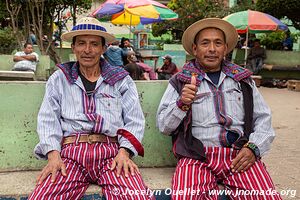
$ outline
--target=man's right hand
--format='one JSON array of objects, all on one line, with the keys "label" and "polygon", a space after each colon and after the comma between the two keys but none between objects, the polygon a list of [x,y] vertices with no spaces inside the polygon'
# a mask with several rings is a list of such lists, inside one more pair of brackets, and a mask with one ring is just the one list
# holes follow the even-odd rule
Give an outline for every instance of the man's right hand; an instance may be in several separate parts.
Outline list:
[{"label": "man's right hand", "polygon": [[196,78],[193,74],[191,78],[191,83],[189,84],[185,84],[182,90],[181,96],[180,99],[184,104],[189,105],[194,101],[196,94],[198,90],[198,87],[196,85]]},{"label": "man's right hand", "polygon": [[41,184],[46,177],[48,177],[48,175],[52,174],[51,177],[51,182],[54,182],[56,178],[58,170],[59,171],[61,171],[62,175],[65,176],[67,175],[65,165],[62,160],[59,152],[55,150],[51,151],[47,154],[48,158],[48,162],[46,166],[43,169],[37,178],[37,184]]}]

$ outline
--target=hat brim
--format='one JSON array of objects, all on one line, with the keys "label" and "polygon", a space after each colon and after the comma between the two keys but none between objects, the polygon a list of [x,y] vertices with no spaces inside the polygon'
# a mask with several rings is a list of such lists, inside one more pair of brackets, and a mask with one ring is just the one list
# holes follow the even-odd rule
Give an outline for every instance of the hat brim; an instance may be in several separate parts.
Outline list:
[{"label": "hat brim", "polygon": [[100,36],[104,38],[105,38],[106,45],[108,43],[114,42],[117,39],[114,36],[108,33],[102,31],[96,30],[75,30],[77,31],[73,31],[67,32],[62,34],[61,39],[64,41],[72,42],[73,37],[83,35],[91,35]]},{"label": "hat brim", "polygon": [[232,25],[228,22],[224,20],[216,18],[208,18],[201,20],[194,23],[187,28],[182,37],[182,44],[184,48],[189,54],[194,56],[193,50],[192,45],[193,47],[195,37],[199,31],[200,31],[207,28],[217,28],[223,31],[225,35],[226,39],[227,47],[227,53],[231,52],[235,47],[238,41],[238,34],[236,30],[233,25]]}]

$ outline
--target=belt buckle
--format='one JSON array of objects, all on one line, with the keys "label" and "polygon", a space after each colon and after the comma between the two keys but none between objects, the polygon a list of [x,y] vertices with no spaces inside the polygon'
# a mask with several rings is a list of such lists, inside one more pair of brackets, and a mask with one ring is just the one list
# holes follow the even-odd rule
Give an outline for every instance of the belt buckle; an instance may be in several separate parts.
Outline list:
[{"label": "belt buckle", "polygon": [[90,133],[87,138],[88,139],[87,143],[89,144],[93,144],[93,143],[90,136],[92,136]]}]

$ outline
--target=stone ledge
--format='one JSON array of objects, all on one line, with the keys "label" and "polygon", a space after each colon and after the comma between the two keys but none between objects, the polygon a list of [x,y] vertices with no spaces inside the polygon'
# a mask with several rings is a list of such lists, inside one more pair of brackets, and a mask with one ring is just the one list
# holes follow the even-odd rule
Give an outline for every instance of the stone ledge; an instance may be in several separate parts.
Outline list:
[{"label": "stone ledge", "polygon": [[[34,188],[36,178],[39,172],[40,171],[23,171],[19,172],[6,172],[0,173],[0,181],[1,185],[0,190],[0,200],[5,199],[20,199],[25,200]],[[146,184],[150,189],[156,190],[170,188],[172,176],[174,172],[175,168],[140,168],[141,173]],[[88,189],[84,195],[91,196],[101,196],[100,191],[100,187],[96,185],[90,185]]]}]

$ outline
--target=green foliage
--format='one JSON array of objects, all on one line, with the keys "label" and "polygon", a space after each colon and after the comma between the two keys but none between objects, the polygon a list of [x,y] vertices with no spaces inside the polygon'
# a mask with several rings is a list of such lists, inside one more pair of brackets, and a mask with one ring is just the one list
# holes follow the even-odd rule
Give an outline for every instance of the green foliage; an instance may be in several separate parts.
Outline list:
[{"label": "green foliage", "polygon": [[294,27],[298,29],[300,29],[300,17],[299,13],[300,7],[300,1],[298,0],[257,0],[257,1],[256,5],[258,10],[269,14],[275,17],[280,19],[286,16],[286,17],[292,21]]},{"label": "green foliage", "polygon": [[229,14],[237,12],[244,11],[250,9],[250,10],[254,10],[256,9],[256,5],[253,3],[251,2],[253,1],[246,0],[242,0],[244,1],[239,1],[239,3],[237,4],[229,10]]},{"label": "green foliage", "polygon": [[168,5],[168,7],[176,12],[179,16],[177,20],[171,21],[166,21],[161,23],[153,24],[152,29],[154,36],[159,36],[170,31],[174,39],[180,40],[184,31],[188,26],[197,21],[204,18],[211,17],[218,17],[223,18],[228,12],[224,7],[223,0],[193,0],[195,1],[187,0],[171,0]]},{"label": "green foliage", "polygon": [[11,29],[9,28],[3,28],[5,29],[0,29],[0,54],[11,54],[12,52],[17,46],[18,45],[17,42],[16,38],[13,33]]},{"label": "green foliage", "polygon": [[[285,33],[283,32],[274,32],[266,34],[261,34],[259,38],[261,42],[262,45],[266,47],[266,49],[275,50],[282,50],[282,43],[285,38]],[[291,34],[291,36],[295,42],[296,36],[296,35]]]}]

